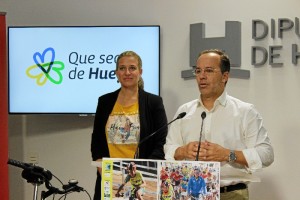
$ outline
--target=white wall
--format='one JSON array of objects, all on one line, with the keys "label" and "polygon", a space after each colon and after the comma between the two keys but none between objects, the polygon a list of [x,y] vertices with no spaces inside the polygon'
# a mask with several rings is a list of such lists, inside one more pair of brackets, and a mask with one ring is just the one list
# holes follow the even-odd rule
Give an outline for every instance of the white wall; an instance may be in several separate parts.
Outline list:
[{"label": "white wall", "polygon": [[[242,69],[251,70],[251,79],[230,79],[228,86],[228,92],[232,95],[249,102],[254,103],[264,118],[266,126],[275,149],[275,163],[258,174],[262,179],[261,183],[250,184],[250,200],[270,199],[277,200],[290,200],[297,199],[300,161],[297,154],[299,150],[298,144],[300,129],[299,121],[300,115],[300,64],[294,66],[291,62],[290,46],[281,54],[284,60],[284,67],[274,68],[267,64],[258,68],[251,66],[251,45],[258,45],[251,38],[251,23],[253,19],[260,19],[266,21],[269,25],[271,19],[300,17],[298,0],[275,1],[270,0],[260,1],[256,0],[248,1],[191,0],[187,1],[177,0],[91,0],[87,1],[77,0],[53,0],[49,1],[35,0],[8,0],[0,2],[0,11],[7,12],[7,25],[126,25],[159,24],[161,28],[161,94],[163,98],[169,119],[171,119],[179,105],[198,96],[195,80],[184,81],[181,77],[181,71],[189,68],[189,24],[202,22],[206,24],[206,37],[224,37],[225,21],[240,21],[242,25]],[[71,177],[79,180],[79,184],[88,190],[92,196],[95,179],[95,169],[90,166],[90,140],[93,121],[93,117],[65,116],[9,116],[9,157],[25,161],[31,153],[39,155],[39,165],[49,169],[66,183]],[[21,170],[10,167],[10,195],[12,200],[22,199],[26,200],[32,199],[33,187],[23,181],[20,174]],[[273,41],[269,38],[260,43],[265,46],[269,41],[271,45],[295,42],[294,31],[284,33],[284,40],[277,39]],[[89,199],[83,194],[75,194],[74,199]],[[295,43],[300,44],[298,37]]]}]

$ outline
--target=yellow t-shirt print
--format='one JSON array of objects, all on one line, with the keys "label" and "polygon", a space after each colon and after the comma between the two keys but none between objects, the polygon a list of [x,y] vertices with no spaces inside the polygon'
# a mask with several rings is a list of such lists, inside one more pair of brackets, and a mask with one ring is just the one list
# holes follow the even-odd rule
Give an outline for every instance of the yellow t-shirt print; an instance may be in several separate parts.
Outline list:
[{"label": "yellow t-shirt print", "polygon": [[136,150],[139,139],[140,133],[140,124],[139,115],[138,102],[128,107],[124,107],[117,102],[116,102],[112,111],[108,119],[106,126],[106,132],[108,147],[109,147],[110,157],[115,158],[133,158]]}]

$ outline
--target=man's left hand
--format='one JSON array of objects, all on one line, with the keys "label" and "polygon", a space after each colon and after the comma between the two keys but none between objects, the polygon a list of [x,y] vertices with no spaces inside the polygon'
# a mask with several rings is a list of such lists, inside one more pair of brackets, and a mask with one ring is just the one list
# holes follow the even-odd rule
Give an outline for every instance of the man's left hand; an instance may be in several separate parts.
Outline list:
[{"label": "man's left hand", "polygon": [[206,141],[205,142],[201,142],[201,146],[199,156],[199,160],[206,161],[220,161],[218,162],[226,161],[228,160],[229,150],[225,148],[220,145]]}]

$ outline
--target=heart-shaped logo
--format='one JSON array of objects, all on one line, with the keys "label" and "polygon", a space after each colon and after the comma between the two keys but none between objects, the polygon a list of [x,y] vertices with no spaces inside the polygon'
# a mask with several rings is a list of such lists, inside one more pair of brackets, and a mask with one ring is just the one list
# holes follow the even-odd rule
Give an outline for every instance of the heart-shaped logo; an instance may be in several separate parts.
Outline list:
[{"label": "heart-shaped logo", "polygon": [[45,74],[48,79],[53,83],[56,84],[60,84],[63,80],[63,76],[61,72],[64,68],[64,63],[63,63],[59,61],[56,61],[54,62],[55,66],[53,68],[53,72],[55,72],[58,77],[58,80],[56,80],[57,78],[56,79],[51,76],[49,75],[51,74]]},{"label": "heart-shaped logo", "polygon": [[[55,52],[53,48],[52,47],[48,47],[50,48],[45,49],[41,55],[39,52],[34,53],[33,58],[34,61],[39,68],[46,74],[48,74],[50,71],[53,65],[55,57]],[[45,63],[49,63],[49,65],[45,66],[43,64]],[[45,60],[49,58],[51,59],[49,60]]]},{"label": "heart-shaped logo", "polygon": [[[36,80],[37,85],[41,86],[44,85],[49,79],[52,83],[56,84],[60,84],[63,80],[63,76],[61,71],[64,69],[64,63],[60,61],[54,61],[53,64],[52,70],[48,73],[44,73],[39,70],[37,72],[36,69],[41,68],[36,65],[33,65],[29,67],[26,71],[27,76]],[[45,63],[40,66],[43,68],[44,68],[47,66],[49,66],[49,63]]]}]

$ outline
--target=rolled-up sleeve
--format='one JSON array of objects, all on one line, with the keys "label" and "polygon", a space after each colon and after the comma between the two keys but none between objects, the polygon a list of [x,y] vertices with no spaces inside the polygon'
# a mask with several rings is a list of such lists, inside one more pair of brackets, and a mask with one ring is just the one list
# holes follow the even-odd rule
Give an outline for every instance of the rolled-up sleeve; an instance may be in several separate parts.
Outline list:
[{"label": "rolled-up sleeve", "polygon": [[272,164],[274,160],[274,153],[267,131],[263,125],[263,120],[259,113],[258,113],[254,107],[251,108],[247,114],[244,122],[246,128],[245,141],[247,148],[242,151],[248,164],[248,170],[253,171],[266,167]]}]

